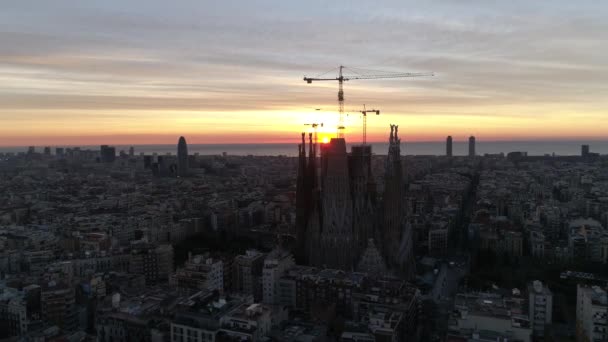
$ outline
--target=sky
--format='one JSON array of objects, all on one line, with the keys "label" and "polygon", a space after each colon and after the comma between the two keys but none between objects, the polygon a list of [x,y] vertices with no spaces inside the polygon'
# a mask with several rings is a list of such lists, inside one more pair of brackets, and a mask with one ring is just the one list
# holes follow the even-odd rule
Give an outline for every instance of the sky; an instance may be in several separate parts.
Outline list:
[{"label": "sky", "polygon": [[0,146],[41,145],[150,144],[176,143],[181,134],[191,143],[254,143],[297,142],[300,132],[311,128],[304,123],[323,122],[322,136],[334,135],[337,118],[337,82],[305,83],[302,76],[314,76],[343,65],[362,72],[435,72],[433,77],[349,81],[345,83],[346,136],[349,141],[361,140],[362,122],[359,112],[365,104],[381,111],[381,116],[368,116],[368,141],[386,140],[390,123],[398,124],[403,141],[439,141],[449,134],[462,141],[472,134],[483,140],[512,140],[605,139],[608,126],[608,3],[604,1],[502,1],[496,0],[372,1],[264,1],[158,0],[54,1],[3,0],[0,4]]}]

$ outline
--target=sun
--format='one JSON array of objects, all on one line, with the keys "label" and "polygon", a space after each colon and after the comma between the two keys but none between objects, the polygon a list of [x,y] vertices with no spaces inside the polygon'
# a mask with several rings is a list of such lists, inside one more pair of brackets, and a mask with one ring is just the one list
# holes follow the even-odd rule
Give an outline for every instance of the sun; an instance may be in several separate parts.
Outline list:
[{"label": "sun", "polygon": [[321,141],[324,145],[325,144],[329,143],[329,137],[323,137]]}]

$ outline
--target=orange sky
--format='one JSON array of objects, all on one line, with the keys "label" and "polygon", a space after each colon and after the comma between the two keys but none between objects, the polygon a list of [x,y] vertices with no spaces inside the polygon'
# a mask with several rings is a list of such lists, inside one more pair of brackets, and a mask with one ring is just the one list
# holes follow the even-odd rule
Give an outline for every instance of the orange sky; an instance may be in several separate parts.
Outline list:
[{"label": "orange sky", "polygon": [[[377,73],[376,69],[398,72],[435,72],[435,77],[345,82],[346,112],[355,113],[364,105],[382,110],[381,116],[369,116],[368,141],[385,141],[389,124],[399,124],[403,141],[443,141],[448,134],[460,141],[473,134],[482,140],[605,139],[608,126],[608,65],[608,20],[608,5],[592,1],[581,7],[563,0],[543,6],[529,2],[421,4],[409,1],[372,3],[355,0],[346,6],[315,0],[305,4],[269,1],[240,3],[238,12],[229,4],[185,0],[177,7],[163,1],[123,1],[87,2],[75,7],[69,0],[57,0],[50,4],[26,0],[8,4],[0,13],[0,146],[47,145],[149,144],[174,143],[181,134],[191,143],[262,143],[298,141],[300,131],[309,129],[304,123],[324,122],[323,134],[332,135],[337,122],[337,86],[334,82],[304,83],[302,77],[316,75],[340,64],[359,66],[352,75]],[[361,141],[361,115],[351,114],[346,119],[348,140]],[[324,77],[335,77],[335,70]]]}]

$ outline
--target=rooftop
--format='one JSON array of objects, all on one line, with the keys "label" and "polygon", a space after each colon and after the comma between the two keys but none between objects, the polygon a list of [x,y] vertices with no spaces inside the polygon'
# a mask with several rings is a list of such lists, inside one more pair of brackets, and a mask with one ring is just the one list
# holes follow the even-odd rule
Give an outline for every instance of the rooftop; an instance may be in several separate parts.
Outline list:
[{"label": "rooftop", "polygon": [[461,319],[466,319],[469,315],[486,316],[501,319],[511,320],[513,327],[529,327],[529,319],[523,308],[523,299],[516,297],[505,297],[496,293],[488,293],[476,292],[474,293],[461,293],[456,295],[455,300],[455,308],[459,313]]}]

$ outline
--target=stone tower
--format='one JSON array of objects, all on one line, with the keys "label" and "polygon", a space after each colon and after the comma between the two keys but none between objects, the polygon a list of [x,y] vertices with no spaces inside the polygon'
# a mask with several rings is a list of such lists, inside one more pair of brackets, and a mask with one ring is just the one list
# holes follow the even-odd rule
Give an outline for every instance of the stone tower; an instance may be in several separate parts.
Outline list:
[{"label": "stone tower", "polygon": [[[371,171],[372,159],[371,145],[353,146],[350,155],[346,151],[346,141],[342,138],[334,138],[327,144],[321,145],[319,159],[310,136],[309,154],[307,159],[304,133],[299,148],[299,156],[296,201],[296,226],[297,242],[296,255],[298,263],[321,267],[349,270],[360,268],[368,269],[377,266],[381,270],[388,269],[398,274],[410,272],[413,268],[406,263],[412,261],[411,237],[404,225],[403,204],[403,181],[400,151],[400,142],[397,131],[398,127],[391,124],[391,131],[389,153],[386,165],[386,179],[385,190],[382,202],[377,200],[376,185]],[[378,254],[383,258],[382,262],[378,262]]]},{"label": "stone tower", "polygon": [[403,171],[400,150],[400,139],[398,135],[398,125],[390,125],[391,130],[389,140],[389,149],[385,167],[385,183],[382,203],[382,221],[380,235],[377,240],[381,242],[382,246],[381,250],[387,261],[387,266],[398,274],[403,275],[407,277],[413,274],[414,269],[413,250],[411,229],[405,225],[404,204],[404,190]]},{"label": "stone tower", "polygon": [[320,186],[319,198],[312,201],[313,205],[309,225],[310,232],[307,236],[311,238],[309,246],[309,264],[316,266],[322,266],[347,270],[353,269],[356,255],[354,249],[356,242],[353,233],[353,209],[350,188],[350,181],[348,165],[348,157],[346,151],[346,144],[344,138],[334,138],[327,144],[322,146]]}]

